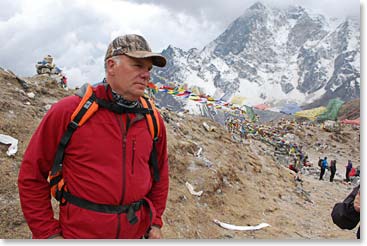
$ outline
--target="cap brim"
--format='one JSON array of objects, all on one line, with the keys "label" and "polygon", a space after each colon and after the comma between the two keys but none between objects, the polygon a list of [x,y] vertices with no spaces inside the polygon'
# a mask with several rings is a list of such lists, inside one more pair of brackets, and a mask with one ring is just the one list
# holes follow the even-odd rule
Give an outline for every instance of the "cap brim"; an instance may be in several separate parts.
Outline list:
[{"label": "cap brim", "polygon": [[125,55],[135,58],[152,58],[152,61],[153,65],[160,67],[164,67],[166,65],[166,61],[165,57],[157,53],[153,53],[148,51],[135,51],[131,52],[125,53]]}]

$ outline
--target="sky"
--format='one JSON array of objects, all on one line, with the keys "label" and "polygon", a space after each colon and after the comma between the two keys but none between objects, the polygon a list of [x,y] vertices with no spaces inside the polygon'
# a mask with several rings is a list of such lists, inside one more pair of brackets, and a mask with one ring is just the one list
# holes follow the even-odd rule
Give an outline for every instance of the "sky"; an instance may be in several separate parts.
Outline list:
[{"label": "sky", "polygon": [[[186,50],[193,48],[201,49],[221,34],[231,22],[244,13],[246,9],[256,2],[255,0],[132,0],[39,0],[35,1],[27,0],[0,0],[0,67],[11,70],[21,77],[36,75],[35,64],[49,54],[54,57],[54,62],[68,78],[69,87],[79,86],[85,82],[94,83],[100,81],[104,76],[103,59],[108,43],[117,36],[130,33],[140,34],[146,38],[154,52],[159,52],[171,45]],[[341,18],[348,16],[360,16],[360,0],[262,0],[261,2],[269,6],[284,7],[290,4],[295,5],[300,5],[315,12]]]}]

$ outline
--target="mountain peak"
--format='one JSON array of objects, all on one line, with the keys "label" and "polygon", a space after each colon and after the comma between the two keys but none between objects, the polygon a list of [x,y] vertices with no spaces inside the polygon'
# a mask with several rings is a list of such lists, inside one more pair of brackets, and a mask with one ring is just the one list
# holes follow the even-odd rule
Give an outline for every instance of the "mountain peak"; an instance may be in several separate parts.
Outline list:
[{"label": "mountain peak", "polygon": [[251,10],[262,10],[262,11],[266,9],[266,6],[260,2],[256,2],[248,8]]},{"label": "mountain peak", "polygon": [[157,82],[176,81],[208,89],[205,94],[213,94],[217,89],[221,89],[229,99],[235,96],[246,98],[246,105],[255,105],[263,103],[276,103],[284,101],[295,102],[302,106],[318,101],[318,106],[325,106],[330,98],[340,97],[345,102],[360,96],[360,30],[358,22],[342,22],[342,20],[331,20],[325,16],[299,6],[294,6],[281,9],[266,6],[260,2],[256,2],[234,21],[214,40],[210,42],[200,51],[192,49],[186,52],[170,46],[172,53],[166,57],[171,62],[158,75]]}]

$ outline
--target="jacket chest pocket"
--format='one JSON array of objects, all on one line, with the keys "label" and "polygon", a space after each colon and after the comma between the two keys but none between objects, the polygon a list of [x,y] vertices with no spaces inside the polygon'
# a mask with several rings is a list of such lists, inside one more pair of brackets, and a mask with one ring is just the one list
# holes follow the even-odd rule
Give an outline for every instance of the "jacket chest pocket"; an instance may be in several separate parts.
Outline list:
[{"label": "jacket chest pocket", "polygon": [[141,175],[145,176],[150,170],[149,165],[149,161],[152,148],[152,140],[149,132],[145,129],[141,129],[140,131],[134,131],[135,134],[131,135],[130,142],[127,153],[131,153],[131,157],[129,158],[131,165],[130,164],[131,172],[131,176],[141,176]]}]

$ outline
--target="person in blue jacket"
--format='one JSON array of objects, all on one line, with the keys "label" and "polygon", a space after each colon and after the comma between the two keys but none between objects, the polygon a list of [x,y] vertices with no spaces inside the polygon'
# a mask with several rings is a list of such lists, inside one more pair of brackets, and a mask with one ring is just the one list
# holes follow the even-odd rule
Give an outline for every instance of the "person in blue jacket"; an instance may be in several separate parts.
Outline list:
[{"label": "person in blue jacket", "polygon": [[328,166],[327,157],[324,157],[323,161],[322,159],[321,168],[320,176],[319,180],[323,180],[323,175],[325,174],[325,170],[326,170]]}]

